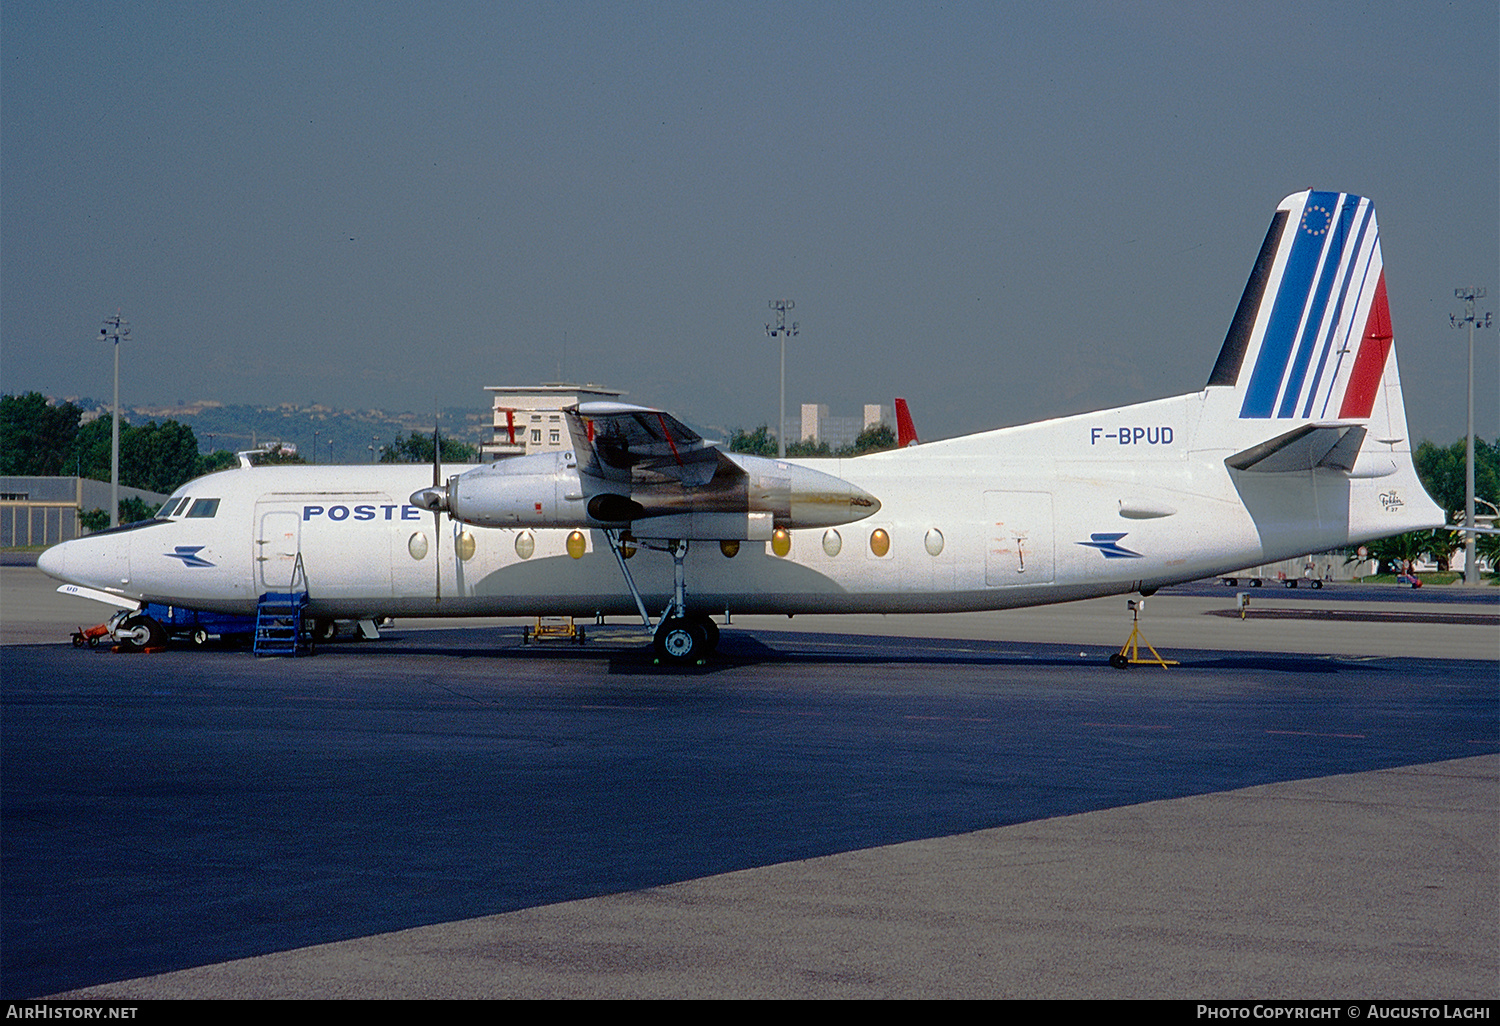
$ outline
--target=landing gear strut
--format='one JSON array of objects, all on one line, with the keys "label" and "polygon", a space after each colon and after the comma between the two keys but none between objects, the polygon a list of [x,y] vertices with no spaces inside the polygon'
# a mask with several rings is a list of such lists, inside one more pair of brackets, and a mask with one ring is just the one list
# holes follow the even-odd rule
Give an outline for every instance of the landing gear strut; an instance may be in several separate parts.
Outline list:
[{"label": "landing gear strut", "polygon": [[[686,603],[687,593],[684,562],[689,547],[686,539],[671,542],[670,552],[674,566],[674,591],[673,598],[654,629],[653,644],[658,662],[676,665],[701,664],[711,655],[718,643],[720,634],[717,624],[707,615],[688,613]],[[645,625],[651,626],[645,605],[621,550],[621,532],[609,530],[605,533]]]}]

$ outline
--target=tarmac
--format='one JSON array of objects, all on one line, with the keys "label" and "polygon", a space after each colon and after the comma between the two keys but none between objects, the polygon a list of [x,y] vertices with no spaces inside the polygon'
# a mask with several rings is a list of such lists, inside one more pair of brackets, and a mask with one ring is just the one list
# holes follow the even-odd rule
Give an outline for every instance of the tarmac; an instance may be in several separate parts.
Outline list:
[{"label": "tarmac", "polygon": [[[520,648],[519,622],[404,624],[389,641],[341,646],[294,663],[212,651],[126,657],[72,650],[66,634],[103,618],[98,605],[56,595],[33,568],[0,566],[0,673],[4,687],[4,996],[137,1000],[160,998],[917,997],[1492,1000],[1500,996],[1500,648],[1496,597],[1331,587],[1311,594],[1253,594],[1248,618],[1230,615],[1235,589],[1194,586],[1149,598],[1141,630],[1182,668],[1114,671],[1100,665],[1131,628],[1123,597],[1031,610],[949,616],[734,618],[719,666],[660,677],[628,629],[605,628],[583,650]],[[202,855],[188,857],[183,836],[200,828],[225,887],[210,893]],[[307,796],[360,793],[371,808],[350,813]],[[509,814],[494,808],[521,787],[529,797]],[[310,912],[283,894],[321,890]]]}]

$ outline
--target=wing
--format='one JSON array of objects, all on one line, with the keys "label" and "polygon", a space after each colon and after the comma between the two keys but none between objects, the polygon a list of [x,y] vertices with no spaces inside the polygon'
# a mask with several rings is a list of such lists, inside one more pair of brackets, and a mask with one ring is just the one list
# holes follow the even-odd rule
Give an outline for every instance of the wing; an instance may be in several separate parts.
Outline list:
[{"label": "wing", "polygon": [[685,488],[701,488],[717,477],[716,488],[744,476],[744,471],[717,448],[675,418],[661,410],[611,402],[580,403],[563,410],[581,472],[603,480],[645,488],[675,484]]}]

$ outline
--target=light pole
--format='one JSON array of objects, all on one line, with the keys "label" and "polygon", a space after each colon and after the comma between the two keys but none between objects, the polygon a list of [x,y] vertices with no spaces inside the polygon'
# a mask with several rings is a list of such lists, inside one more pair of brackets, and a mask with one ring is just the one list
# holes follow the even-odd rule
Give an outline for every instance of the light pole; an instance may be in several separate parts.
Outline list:
[{"label": "light pole", "polygon": [[119,343],[131,335],[128,327],[118,311],[114,317],[106,319],[99,335],[99,340],[112,342],[114,351],[114,378],[111,465],[111,502],[109,514],[109,527],[117,527],[119,523],[119,439],[120,417],[119,382]]},{"label": "light pole", "polygon": [[1465,316],[1449,315],[1453,328],[1466,324],[1468,328],[1468,382],[1466,464],[1465,529],[1464,541],[1465,557],[1465,585],[1477,585],[1479,581],[1476,554],[1475,511],[1474,386],[1474,330],[1476,326],[1488,328],[1491,323],[1491,313],[1487,312],[1480,316],[1475,313],[1475,300],[1486,297],[1486,289],[1455,288],[1455,296],[1465,303]]},{"label": "light pole", "polygon": [[780,337],[780,396],[778,434],[778,458],[784,458],[786,454],[785,431],[785,345],[788,335],[795,337],[798,333],[798,324],[794,321],[789,327],[786,323],[786,312],[795,308],[795,303],[791,300],[780,299],[768,301],[768,307],[777,313],[777,325],[766,324],[766,331],[769,337]]}]

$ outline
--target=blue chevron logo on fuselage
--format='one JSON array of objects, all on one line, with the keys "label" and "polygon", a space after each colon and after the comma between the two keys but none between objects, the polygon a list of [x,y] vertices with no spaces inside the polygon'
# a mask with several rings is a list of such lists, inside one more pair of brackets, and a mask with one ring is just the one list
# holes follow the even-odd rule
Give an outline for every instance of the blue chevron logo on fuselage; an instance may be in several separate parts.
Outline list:
[{"label": "blue chevron logo on fuselage", "polygon": [[211,567],[216,565],[197,555],[205,546],[200,545],[196,546],[176,546],[174,552],[164,553],[168,558],[181,559],[185,567]]},{"label": "blue chevron logo on fuselage", "polygon": [[1126,535],[1125,531],[1120,533],[1092,533],[1090,541],[1076,542],[1080,545],[1097,549],[1107,558],[1111,559],[1128,558],[1142,558],[1142,554],[1125,548],[1118,543]]}]

